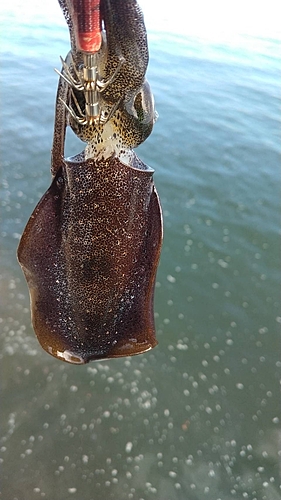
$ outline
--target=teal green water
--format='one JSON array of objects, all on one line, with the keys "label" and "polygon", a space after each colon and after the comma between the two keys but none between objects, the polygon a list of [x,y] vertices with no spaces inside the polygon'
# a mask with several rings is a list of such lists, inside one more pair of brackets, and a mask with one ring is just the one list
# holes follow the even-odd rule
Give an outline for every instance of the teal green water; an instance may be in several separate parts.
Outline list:
[{"label": "teal green water", "polygon": [[[68,36],[62,20],[55,22],[44,10],[24,15],[23,5],[20,10],[4,9],[3,26],[14,28],[5,31],[2,42],[1,92],[2,124],[1,179],[1,374],[2,388],[1,423],[2,496],[3,500],[202,500],[278,500],[280,496],[281,433],[280,428],[280,253],[278,249],[280,225],[280,42],[275,39],[242,36],[232,43],[223,43],[158,31],[149,33],[151,59],[148,76],[155,95],[159,118],[152,135],[138,150],[140,158],[155,169],[155,182],[160,195],[164,214],[165,237],[156,286],[155,309],[159,345],[153,351],[137,357],[92,364],[80,367],[64,364],[47,355],[40,347],[31,328],[28,291],[16,258],[16,247],[25,224],[35,205],[50,183],[49,167],[57,77],[52,68],[59,65],[58,56],[68,51]],[[68,139],[68,153],[79,152],[81,146],[71,135]]]}]

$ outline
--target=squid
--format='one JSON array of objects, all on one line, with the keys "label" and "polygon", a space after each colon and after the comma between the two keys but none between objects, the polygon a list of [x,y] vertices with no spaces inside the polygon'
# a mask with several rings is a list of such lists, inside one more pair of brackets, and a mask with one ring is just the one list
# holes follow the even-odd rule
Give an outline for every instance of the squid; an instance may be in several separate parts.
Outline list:
[{"label": "squid", "polygon": [[[54,357],[73,364],[84,364],[90,361],[134,355],[146,352],[157,345],[154,318],[154,289],[163,236],[161,207],[153,179],[154,170],[141,161],[133,150],[150,135],[157,116],[150,87],[145,77],[148,63],[147,37],[143,16],[136,0],[59,0],[70,32],[71,50],[62,62],[56,99],[54,133],[51,162],[52,183],[34,210],[25,228],[18,247],[18,259],[26,279],[30,294],[32,325],[41,346]],[[83,151],[72,157],[65,157],[65,139],[67,126],[86,144]]]}]

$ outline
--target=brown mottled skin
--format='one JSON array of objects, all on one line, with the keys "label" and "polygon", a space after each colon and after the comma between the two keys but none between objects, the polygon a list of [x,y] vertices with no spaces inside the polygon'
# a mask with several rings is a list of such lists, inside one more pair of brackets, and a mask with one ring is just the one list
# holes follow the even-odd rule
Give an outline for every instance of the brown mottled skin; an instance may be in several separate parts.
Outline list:
[{"label": "brown mottled skin", "polygon": [[82,160],[79,156],[64,163],[49,188],[33,212],[22,237],[18,251],[18,256],[30,289],[33,326],[42,347],[55,356],[63,358],[59,353],[66,351],[72,354],[72,362],[85,363],[93,359],[131,355],[143,352],[156,345],[153,312],[153,296],[156,271],[160,253],[162,234],[159,202],[152,180],[153,171],[136,158],[137,168],[126,166],[113,157],[106,161]]},{"label": "brown mottled skin", "polygon": [[[126,147],[133,148],[142,143],[151,133],[155,119],[153,100],[148,83],[145,78],[149,57],[146,31],[143,16],[140,8],[135,0],[100,0],[101,18],[104,22],[106,37],[106,47],[102,47],[100,51],[102,79],[106,82],[114,73],[122,57],[123,63],[113,81],[100,95],[101,107],[108,114],[114,105],[118,103],[118,109],[114,114],[111,121],[120,143]],[[73,117],[69,116],[68,121],[74,132],[82,141],[93,144],[103,140],[102,136],[103,126],[96,126],[92,124],[80,125]],[[59,0],[70,30],[72,49],[72,55],[77,69],[82,63],[82,54],[76,50],[72,22],[68,13],[67,0]],[[83,112],[85,108],[85,99],[82,91],[73,90]],[[79,113],[73,100],[69,94],[67,102],[78,115]],[[74,75],[73,64],[70,63],[70,72]]]},{"label": "brown mottled skin", "polygon": [[[104,99],[115,101],[122,93],[122,105],[112,119],[116,120],[116,133],[122,148],[130,150],[130,162],[126,164],[120,160],[118,147],[108,158],[93,157],[86,160],[84,153],[68,159],[64,158],[65,131],[69,116],[59,97],[69,102],[69,86],[61,77],[58,88],[52,161],[53,182],[36,207],[27,224],[18,247],[18,258],[29,286],[33,327],[40,343],[45,350],[57,358],[72,363],[83,364],[92,360],[138,354],[153,348],[156,344],[153,308],[154,286],[162,239],[162,217],[158,198],[153,182],[153,170],[146,166],[130,149],[129,135],[138,137],[139,129],[123,120],[127,113],[124,103],[129,92],[135,92],[143,82],[147,61],[146,51],[143,47],[144,34],[141,26],[141,35],[134,34],[133,28],[127,28],[127,14],[129,27],[134,13],[139,20],[139,10],[134,0],[102,0],[102,10],[109,40],[108,74],[116,62],[114,45],[125,49],[125,39],[128,33],[133,41],[141,40],[138,52],[142,61],[139,65],[130,87],[129,78],[133,63],[131,59],[127,69],[108,88]],[[103,128],[94,131],[94,140],[102,140]],[[60,4],[67,5],[61,0]]]}]

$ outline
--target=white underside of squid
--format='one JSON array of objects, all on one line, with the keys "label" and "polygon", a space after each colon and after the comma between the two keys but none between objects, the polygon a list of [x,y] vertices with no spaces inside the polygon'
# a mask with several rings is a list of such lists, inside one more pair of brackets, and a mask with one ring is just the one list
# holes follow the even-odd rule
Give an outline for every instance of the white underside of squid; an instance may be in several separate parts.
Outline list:
[{"label": "white underside of squid", "polygon": [[102,141],[98,142],[96,141],[92,142],[88,142],[85,148],[84,154],[86,160],[91,158],[100,159],[107,159],[113,155],[120,159],[124,164],[131,166],[135,155],[132,149],[125,147],[116,133],[116,127],[109,121],[103,125],[102,137]]}]

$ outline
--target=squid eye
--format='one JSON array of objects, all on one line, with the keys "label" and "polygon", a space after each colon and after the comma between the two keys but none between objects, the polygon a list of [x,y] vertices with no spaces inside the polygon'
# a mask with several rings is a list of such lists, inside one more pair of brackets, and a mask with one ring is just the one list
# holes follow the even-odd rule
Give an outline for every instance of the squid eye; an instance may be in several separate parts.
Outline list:
[{"label": "squid eye", "polygon": [[141,122],[145,121],[144,120],[144,111],[143,107],[142,96],[140,92],[136,95],[136,96],[134,100],[134,108],[137,114],[138,120]]},{"label": "squid eye", "polygon": [[59,189],[63,189],[62,188],[64,185],[64,180],[62,176],[58,176],[56,180],[56,184]]},{"label": "squid eye", "polygon": [[140,124],[155,123],[157,115],[154,108],[154,101],[152,93],[149,85],[147,81],[145,81],[139,90],[130,97],[125,105],[127,112],[132,115],[137,119]]},{"label": "squid eye", "polygon": [[54,181],[57,188],[61,191],[65,184],[65,182],[63,168],[60,168],[59,171],[58,171]]}]

